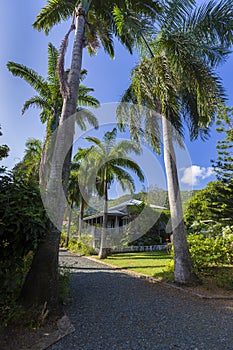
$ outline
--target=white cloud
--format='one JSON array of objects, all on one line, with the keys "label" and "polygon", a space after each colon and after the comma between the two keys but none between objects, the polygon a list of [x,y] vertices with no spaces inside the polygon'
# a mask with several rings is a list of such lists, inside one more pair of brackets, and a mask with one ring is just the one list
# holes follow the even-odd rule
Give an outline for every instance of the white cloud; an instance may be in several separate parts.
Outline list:
[{"label": "white cloud", "polygon": [[192,166],[184,169],[183,170],[183,174],[181,178],[181,182],[184,184],[192,186],[194,186],[199,184],[201,180],[203,180],[209,177],[214,173],[212,167],[202,167],[195,165]]}]

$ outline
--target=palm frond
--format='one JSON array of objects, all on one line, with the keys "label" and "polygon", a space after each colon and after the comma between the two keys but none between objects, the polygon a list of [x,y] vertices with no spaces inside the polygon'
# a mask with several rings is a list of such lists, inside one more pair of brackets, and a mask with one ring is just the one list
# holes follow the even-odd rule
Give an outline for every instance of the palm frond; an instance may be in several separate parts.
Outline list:
[{"label": "palm frond", "polygon": [[59,23],[64,20],[65,21],[70,17],[71,17],[74,11],[75,7],[77,3],[77,0],[48,0],[47,4],[45,6],[40,12],[37,16],[35,22],[33,23],[33,27],[39,31],[44,30],[45,33],[48,34],[51,28],[55,25]]},{"label": "palm frond", "polygon": [[[33,96],[33,97],[26,101],[23,106],[22,111],[22,116],[29,108],[33,107],[38,108],[42,110],[45,109],[50,110],[51,107],[47,100],[44,99],[39,96]],[[42,120],[43,123],[47,122],[45,121],[47,120]]]},{"label": "palm frond", "polygon": [[85,86],[82,84],[80,84],[79,87],[79,99],[78,103],[80,106],[84,106],[95,107],[95,108],[99,107],[100,104],[98,100],[94,97],[90,95],[89,94],[89,93],[94,91],[94,89],[93,88],[89,88]]},{"label": "palm frond", "polygon": [[203,4],[198,8],[194,11],[189,20],[189,24],[193,31],[197,33],[200,38],[204,38],[208,43],[212,43],[218,45],[220,44],[226,48],[231,48],[233,41],[233,0],[224,0],[218,1],[212,0],[208,2]]},{"label": "palm frond", "polygon": [[114,173],[114,176],[121,186],[124,191],[128,188],[131,192],[134,191],[135,191],[135,182],[133,178],[127,171],[122,168],[115,165],[111,165],[112,172]]},{"label": "palm frond", "polygon": [[124,141],[119,141],[114,147],[112,151],[117,155],[118,153],[119,157],[125,155],[129,153],[133,153],[137,155],[141,154],[141,147],[140,147],[136,144],[132,142],[127,140],[122,140]]},{"label": "palm frond", "polygon": [[128,169],[135,173],[140,180],[140,181],[144,181],[144,176],[141,170],[140,166],[139,166],[132,160],[128,158],[116,158],[118,159],[114,159],[114,164]]},{"label": "palm frond", "polygon": [[59,54],[58,55],[58,50],[51,44],[53,43],[49,43],[48,46],[48,69],[47,67],[48,73],[47,80],[53,85],[57,85],[58,81],[58,78],[56,70],[58,58]]},{"label": "palm frond", "polygon": [[93,143],[97,146],[103,151],[105,151],[104,146],[101,141],[102,140],[97,139],[99,138],[88,136],[90,137],[85,137],[85,141],[86,140]]},{"label": "palm frond", "polygon": [[114,44],[112,31],[103,23],[101,23],[98,25],[98,29],[97,27],[96,32],[104,50],[104,51],[108,53],[111,58],[114,58]]},{"label": "palm frond", "polygon": [[45,79],[41,76],[35,71],[21,64],[20,64],[13,62],[9,62],[8,61],[7,66],[10,72],[15,76],[17,76],[23,79],[31,86],[40,94],[45,97],[47,96],[48,97],[49,96],[49,92],[48,85]]},{"label": "palm frond", "polygon": [[81,129],[82,130],[86,130],[86,122],[87,122],[96,129],[98,129],[99,123],[98,125],[98,120],[94,114],[89,110],[82,108],[79,107],[76,114],[76,121],[79,126]]},{"label": "palm frond", "polygon": [[192,10],[193,9],[196,2],[195,0],[189,0],[185,1],[181,0],[175,0],[173,1],[172,0],[164,2],[163,9],[163,11],[160,17],[160,26],[166,30],[169,30],[170,26],[182,23],[182,21],[184,21],[186,17]]}]

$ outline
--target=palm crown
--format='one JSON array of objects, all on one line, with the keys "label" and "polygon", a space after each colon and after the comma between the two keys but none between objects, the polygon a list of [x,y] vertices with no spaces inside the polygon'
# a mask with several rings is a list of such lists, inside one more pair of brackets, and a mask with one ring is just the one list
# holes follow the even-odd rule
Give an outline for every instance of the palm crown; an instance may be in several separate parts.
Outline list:
[{"label": "palm crown", "polygon": [[[50,133],[54,131],[58,125],[61,113],[63,101],[61,93],[58,75],[56,70],[59,53],[57,49],[50,43],[48,45],[48,60],[47,77],[46,79],[41,76],[35,71],[21,64],[13,62],[8,62],[7,66],[10,72],[15,76],[21,77],[23,79],[32,87],[33,87],[37,94],[25,102],[22,109],[22,114],[24,114],[29,108],[34,107],[41,109],[40,117],[42,123],[47,123],[47,132]],[[85,129],[85,121],[87,121],[97,128],[98,124],[96,117],[89,111],[85,110],[79,106],[99,107],[99,101],[89,94],[95,90],[82,84],[80,84],[79,91],[79,96],[77,110],[77,115],[76,119],[79,125],[83,129]],[[81,74],[82,80],[85,78],[86,70],[82,70]],[[69,70],[65,73],[68,74]]]},{"label": "palm crown", "polygon": [[[185,122],[189,128],[191,139],[200,136],[204,138],[208,133],[208,128],[214,118],[218,105],[226,98],[220,79],[214,71],[215,66],[224,61],[229,53],[229,49],[232,44],[233,22],[232,3],[224,0],[217,5],[213,1],[193,11],[193,4],[191,0],[188,7],[176,2],[170,3],[166,8],[155,38],[147,42],[150,48],[149,53],[146,46],[143,51],[144,56],[142,62],[133,70],[131,75],[132,83],[130,87],[125,93],[122,100],[128,102],[139,103],[167,116],[172,124],[182,136]],[[144,135],[148,132],[155,136],[152,143],[154,148],[158,147],[159,137],[157,131],[158,125],[149,118],[155,118],[152,113],[145,122],[143,131]],[[139,119],[133,121],[132,132],[143,129],[141,122]],[[224,17],[226,22],[218,21]],[[146,126],[153,128],[147,131]],[[119,108],[119,116],[123,112]],[[138,126],[134,127],[137,120]],[[128,119],[127,115],[123,116]]]},{"label": "palm crown", "polygon": [[148,0],[144,1],[102,0],[85,0],[81,1],[73,0],[49,0],[45,6],[38,15],[33,25],[37,30],[44,30],[47,34],[53,26],[72,17],[75,10],[78,6],[82,6],[86,13],[85,38],[85,43],[91,51],[95,51],[101,43],[105,51],[113,57],[114,53],[113,36],[117,37],[121,42],[125,46],[132,52],[132,46],[138,36],[149,27],[149,18],[155,19],[157,14],[161,12],[161,7],[158,1]]},{"label": "palm crown", "polygon": [[132,160],[128,156],[129,153],[139,154],[140,152],[139,148],[133,143],[127,140],[116,142],[116,127],[110,132],[105,133],[103,141],[99,140],[98,138],[92,137],[86,137],[86,140],[94,144],[87,155],[88,160],[87,164],[94,163],[93,171],[93,175],[95,179],[96,175],[99,180],[97,183],[98,192],[102,195],[104,194],[104,181],[106,181],[109,188],[115,179],[119,181],[124,191],[128,186],[131,190],[135,190],[135,184],[133,179],[131,175],[124,168],[128,169],[135,173],[140,180],[140,181],[144,181],[144,177],[139,166]]}]

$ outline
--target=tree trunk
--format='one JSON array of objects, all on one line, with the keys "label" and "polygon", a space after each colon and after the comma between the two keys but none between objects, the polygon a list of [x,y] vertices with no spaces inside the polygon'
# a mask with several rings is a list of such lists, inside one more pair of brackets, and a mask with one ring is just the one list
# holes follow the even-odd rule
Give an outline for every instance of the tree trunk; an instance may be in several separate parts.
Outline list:
[{"label": "tree trunk", "polygon": [[65,247],[68,247],[69,243],[70,233],[72,218],[72,214],[73,204],[74,203],[72,199],[71,207],[69,208],[69,212],[68,225],[67,232],[65,240]]},{"label": "tree trunk", "polygon": [[71,68],[68,81],[70,92],[69,96],[63,100],[63,107],[58,129],[55,138],[55,144],[49,178],[46,193],[42,189],[41,193],[45,207],[54,226],[52,230],[47,234],[46,241],[40,245],[36,254],[28,277],[25,282],[22,292],[22,299],[30,301],[33,304],[38,302],[43,304],[46,300],[49,308],[58,303],[58,259],[60,235],[65,208],[67,188],[67,180],[69,176],[69,167],[75,124],[75,115],[78,98],[78,92],[82,59],[85,18],[85,11],[80,7],[76,9],[76,28],[73,46]]},{"label": "tree trunk", "polygon": [[82,194],[80,194],[80,206],[79,221],[78,234],[81,238],[82,232],[83,219],[84,215],[84,200],[82,196]]},{"label": "tree trunk", "polygon": [[53,135],[57,128],[59,123],[60,116],[57,111],[55,111],[51,119],[47,121],[46,134],[46,138],[43,147],[40,164],[39,171],[39,183],[41,187],[42,187],[44,191],[46,188],[49,177],[52,157],[51,153],[54,148],[55,137]]},{"label": "tree trunk", "polygon": [[164,161],[165,165],[168,189],[168,194],[170,207],[172,230],[173,234],[174,250],[174,278],[175,282],[182,284],[188,284],[192,283],[196,281],[196,276],[193,272],[192,264],[190,254],[188,248],[187,240],[185,228],[183,217],[183,212],[178,178],[175,153],[172,138],[172,128],[169,120],[164,116],[162,116],[163,141],[164,149]]},{"label": "tree trunk", "polygon": [[108,182],[105,175],[104,184],[104,198],[103,217],[103,225],[101,235],[101,239],[99,255],[99,259],[103,259],[107,258],[107,254],[108,250],[106,246],[107,227],[108,209]]},{"label": "tree trunk", "polygon": [[57,228],[50,225],[50,227],[43,242],[41,242],[35,255],[33,259],[31,267],[27,276],[25,282],[21,291],[20,300],[25,307],[40,305],[44,305],[47,301],[47,307],[49,311],[59,309],[58,279],[58,257],[60,237],[60,233]]}]

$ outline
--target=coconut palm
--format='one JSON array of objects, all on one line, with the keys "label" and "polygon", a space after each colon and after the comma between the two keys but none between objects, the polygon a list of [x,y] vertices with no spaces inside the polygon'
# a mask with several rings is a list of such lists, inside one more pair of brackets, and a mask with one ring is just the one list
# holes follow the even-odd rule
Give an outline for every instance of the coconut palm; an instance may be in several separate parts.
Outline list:
[{"label": "coconut palm", "polygon": [[[172,227],[174,235],[174,260],[175,264],[174,275],[175,281],[179,283],[189,283],[195,280],[187,244],[177,171],[176,160],[173,143],[174,136],[180,140],[183,136],[185,122],[190,132],[191,140],[200,136],[204,139],[208,134],[209,127],[214,118],[217,107],[224,97],[224,92],[220,80],[213,71],[214,67],[225,59],[232,44],[233,16],[232,3],[225,0],[217,3],[211,2],[195,9],[191,1],[185,4],[181,2],[170,2],[167,6],[158,31],[154,39],[147,43],[150,49],[148,54],[132,72],[132,84],[125,94],[122,100],[142,104],[150,109],[144,113],[145,118],[140,119],[136,113],[132,114],[122,105],[118,110],[120,122],[124,121],[130,125],[132,138],[138,138],[137,130],[141,130],[141,134],[156,150],[160,141],[158,130],[159,121],[162,121],[162,129],[164,153],[164,160],[166,170]],[[225,18],[224,23],[219,20]],[[159,114],[160,118],[155,117]]]},{"label": "coconut palm", "polygon": [[[130,141],[122,141],[116,142],[117,130],[115,127],[111,132],[106,132],[102,142],[100,139],[93,137],[86,137],[87,141],[91,142],[95,146],[87,153],[87,161],[86,165],[89,170],[90,175],[92,172],[93,179],[99,178],[97,185],[98,191],[103,197],[103,223],[99,256],[100,259],[106,258],[107,254],[106,240],[107,232],[108,201],[108,191],[114,180],[118,180],[123,190],[127,187],[135,191],[135,184],[131,175],[125,169],[125,168],[134,172],[141,181],[143,181],[144,177],[140,168],[135,162],[127,157],[130,153],[139,154],[140,150],[135,144]],[[94,167],[89,165],[94,162]],[[94,180],[94,184],[97,182]]]},{"label": "coconut palm", "polygon": [[[46,137],[41,160],[40,169],[40,178],[42,185],[45,179],[48,175],[45,174],[46,166],[45,168],[46,157],[48,154],[49,139],[58,126],[61,114],[63,101],[61,93],[58,75],[56,70],[59,54],[57,49],[50,43],[48,45],[48,60],[47,77],[46,79],[39,75],[36,71],[21,64],[13,62],[8,62],[7,66],[10,72],[15,76],[17,76],[23,79],[35,90],[37,94],[26,101],[23,106],[22,111],[22,116],[30,108],[35,107],[41,109],[40,118],[42,123],[46,123]],[[83,108],[84,106],[95,107],[99,107],[99,101],[89,94],[95,90],[87,87],[81,83],[79,87],[79,97],[76,108],[76,122],[82,130],[86,130],[85,122],[87,122],[96,128],[98,125],[98,121],[91,111]],[[87,74],[86,70],[81,70],[81,80],[83,80]],[[68,69],[65,74],[68,75],[69,71]]]}]

